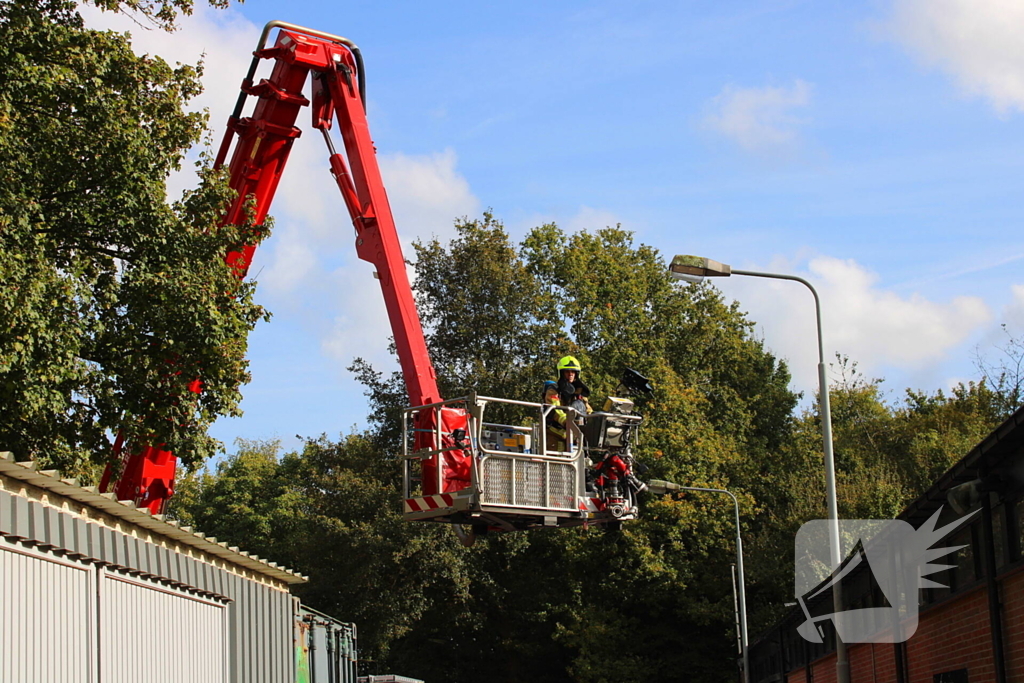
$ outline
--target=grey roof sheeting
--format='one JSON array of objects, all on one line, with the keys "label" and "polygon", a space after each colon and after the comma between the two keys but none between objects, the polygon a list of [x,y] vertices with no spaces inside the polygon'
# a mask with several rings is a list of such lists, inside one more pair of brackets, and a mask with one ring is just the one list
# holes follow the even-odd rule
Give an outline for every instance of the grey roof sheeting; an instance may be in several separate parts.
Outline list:
[{"label": "grey roof sheeting", "polygon": [[[306,583],[308,578],[296,572],[241,550],[172,520],[167,520],[164,515],[154,515],[146,508],[136,507],[132,501],[116,501],[113,493],[100,493],[96,487],[80,487],[74,479],[60,479],[58,471],[37,471],[35,462],[16,462],[10,452],[0,452],[0,474],[75,501],[184,545],[190,546],[208,554],[290,585]],[[24,531],[18,535],[28,538],[34,537],[41,538],[54,537],[62,531],[71,536],[75,530],[56,528],[69,523],[60,520],[67,515],[51,514],[29,514],[29,500],[25,499],[25,515],[14,515],[13,522]],[[123,564],[127,565],[129,559],[139,563],[138,553],[152,554],[154,550],[141,548],[131,544],[127,547],[116,543],[113,552],[125,555]],[[158,552],[154,562],[175,564],[170,554],[163,556]],[[101,529],[95,529],[96,543],[101,544],[108,540]]]}]

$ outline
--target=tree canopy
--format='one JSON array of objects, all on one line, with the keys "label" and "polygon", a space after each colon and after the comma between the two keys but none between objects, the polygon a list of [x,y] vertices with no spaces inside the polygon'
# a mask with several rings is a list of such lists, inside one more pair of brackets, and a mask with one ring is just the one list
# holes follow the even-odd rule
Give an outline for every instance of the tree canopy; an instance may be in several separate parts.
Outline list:
[{"label": "tree canopy", "polygon": [[[359,360],[352,366],[368,388],[370,429],[338,440],[310,439],[301,452],[281,455],[276,444],[245,443],[213,473],[196,475],[181,485],[174,509],[192,524],[308,573],[312,580],[301,596],[318,609],[358,623],[365,673],[400,673],[430,680],[471,681],[725,681],[734,678],[736,658],[730,566],[735,560],[731,500],[710,493],[644,498],[642,517],[612,534],[580,528],[489,536],[467,550],[446,527],[400,521],[399,413],[406,399],[400,374],[387,377]],[[614,388],[623,367],[633,367],[653,380],[655,395],[637,402],[646,419],[636,454],[650,469],[648,477],[733,491],[741,501],[751,636],[771,625],[792,597],[793,541],[801,523],[826,515],[819,417],[813,409],[798,413],[786,366],[765,349],[741,310],[709,285],[680,287],[670,281],[660,254],[617,227],[570,234],[553,224],[537,227],[516,245],[492,215],[458,221],[453,241],[415,244],[417,297],[443,396],[454,397],[470,392],[537,401],[542,380],[553,378],[558,357],[575,355],[598,402]],[[840,510],[844,517],[890,518],[989,431],[1005,415],[1005,400],[983,380],[945,392],[912,392],[890,402],[878,381],[861,376],[852,360],[839,358],[833,369],[832,405]]]},{"label": "tree canopy", "polygon": [[[185,104],[200,91],[201,67],[171,66],[158,57],[134,55],[127,34],[85,29],[73,3],[62,0],[14,0],[0,6],[0,447],[75,473],[110,454],[110,434],[121,430],[132,440],[166,444],[187,462],[201,461],[215,449],[205,430],[216,416],[235,413],[246,374],[246,336],[263,311],[251,301],[249,284],[239,283],[222,259],[229,249],[262,236],[249,228],[217,225],[229,196],[224,179],[203,165],[201,186],[168,205],[165,180],[204,133],[206,115],[185,110]],[[170,30],[176,11],[191,11],[190,1],[105,0],[100,6],[134,12]],[[196,378],[204,383],[200,395],[188,390]]]},{"label": "tree canopy", "polygon": [[[276,458],[272,444],[246,444],[216,472],[182,483],[177,509],[199,528],[247,543],[254,550],[309,572],[313,580],[304,598],[319,608],[357,622],[364,654],[377,663],[424,679],[536,681],[676,679],[685,671],[691,680],[726,680],[733,670],[731,564],[734,558],[731,500],[701,495],[647,500],[644,518],[617,534],[580,529],[494,536],[466,550],[446,527],[402,522],[399,514],[398,413],[406,398],[400,375],[385,377],[360,360],[353,367],[368,386],[372,429],[334,442],[312,439],[302,452]],[[542,380],[552,378],[560,355],[576,355],[598,402],[613,390],[625,366],[653,378],[655,395],[638,403],[646,418],[637,454],[655,476],[694,485],[730,488],[742,498],[746,533],[763,525],[763,503],[776,495],[778,446],[789,441],[796,396],[787,389],[788,371],[751,333],[751,323],[709,285],[684,289],[671,283],[661,256],[618,227],[568,235],[554,224],[541,226],[515,245],[499,221],[487,213],[481,219],[459,221],[454,241],[416,244],[416,293],[443,395],[485,394],[537,401]]]}]

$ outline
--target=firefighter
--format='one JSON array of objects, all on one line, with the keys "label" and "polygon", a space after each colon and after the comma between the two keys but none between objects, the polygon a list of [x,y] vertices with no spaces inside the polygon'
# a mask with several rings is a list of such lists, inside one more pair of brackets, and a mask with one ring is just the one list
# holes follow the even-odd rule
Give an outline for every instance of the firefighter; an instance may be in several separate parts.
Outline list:
[{"label": "firefighter", "polygon": [[[557,407],[548,412],[546,420],[547,439],[547,451],[566,451],[566,434],[565,425],[567,417],[565,411]],[[546,405],[561,406],[557,382],[549,380],[544,382],[542,391],[543,403]]]},{"label": "firefighter", "polygon": [[561,405],[571,407],[584,417],[592,411],[589,402],[590,390],[580,378],[582,368],[578,360],[572,356],[565,356],[559,360],[557,366],[559,375],[557,385]]}]

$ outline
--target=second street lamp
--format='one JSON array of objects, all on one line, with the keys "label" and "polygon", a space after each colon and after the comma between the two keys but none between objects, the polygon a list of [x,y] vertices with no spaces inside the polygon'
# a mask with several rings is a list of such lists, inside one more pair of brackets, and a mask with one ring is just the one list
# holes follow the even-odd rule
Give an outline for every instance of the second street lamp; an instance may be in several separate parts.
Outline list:
[{"label": "second street lamp", "polygon": [[[703,257],[690,255],[678,255],[673,258],[669,268],[671,274],[678,279],[695,283],[703,281],[705,277],[726,277],[737,275],[795,281],[804,285],[813,293],[816,315],[818,351],[819,409],[821,420],[828,514],[829,518],[830,558],[833,569],[838,568],[842,560],[840,542],[830,404],[822,334],[821,307],[817,291],[806,279],[791,275],[734,269],[729,265]],[[836,633],[837,683],[850,683],[850,674],[846,646]],[[842,609],[840,589],[838,583],[833,593],[835,611],[839,613]]]},{"label": "second street lamp", "polygon": [[736,496],[726,489],[692,487],[684,486],[671,482],[660,480],[653,480],[647,483],[649,491],[656,494],[662,494],[677,491],[690,491],[726,494],[733,500],[735,514],[737,566],[739,577],[739,638],[741,646],[741,653],[744,683],[750,683],[747,623],[744,568],[739,506]]}]

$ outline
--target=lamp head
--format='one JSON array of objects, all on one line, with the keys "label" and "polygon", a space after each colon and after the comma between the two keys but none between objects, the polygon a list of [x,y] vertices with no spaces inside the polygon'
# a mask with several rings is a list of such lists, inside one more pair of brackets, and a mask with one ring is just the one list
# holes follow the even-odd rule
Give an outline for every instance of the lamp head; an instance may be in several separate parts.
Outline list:
[{"label": "lamp head", "polygon": [[689,255],[675,255],[669,267],[670,273],[674,278],[696,283],[702,282],[705,277],[727,277],[731,275],[731,266],[704,257]]},{"label": "lamp head", "polygon": [[676,483],[662,480],[652,480],[648,482],[648,490],[657,495],[666,494],[670,492],[679,490],[680,486]]}]

